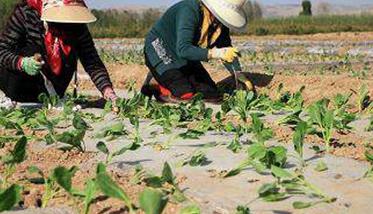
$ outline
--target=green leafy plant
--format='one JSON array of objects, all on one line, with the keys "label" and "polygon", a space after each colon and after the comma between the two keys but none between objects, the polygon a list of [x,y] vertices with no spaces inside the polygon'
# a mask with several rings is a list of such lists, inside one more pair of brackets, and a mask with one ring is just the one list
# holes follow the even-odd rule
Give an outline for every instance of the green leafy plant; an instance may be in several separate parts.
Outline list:
[{"label": "green leafy plant", "polygon": [[112,162],[112,159],[125,153],[128,151],[134,151],[141,147],[141,145],[140,145],[135,142],[131,143],[131,144],[124,147],[120,149],[119,150],[112,153],[109,150],[107,146],[104,142],[99,142],[98,144],[97,142],[96,148],[100,151],[106,155],[106,159],[105,163],[108,164]]},{"label": "green leafy plant", "polygon": [[15,184],[4,190],[1,190],[0,188],[0,212],[10,210],[21,201],[21,192],[22,188],[18,185]]},{"label": "green leafy plant", "polygon": [[328,169],[328,167],[326,163],[322,161],[319,161],[314,169],[316,170],[314,171],[320,172],[327,171]]},{"label": "green leafy plant", "polygon": [[50,108],[58,106],[60,102],[60,100],[58,96],[50,96],[44,93],[43,93],[39,95],[38,100],[42,103],[44,107],[50,109]]},{"label": "green leafy plant", "polygon": [[295,125],[302,121],[301,117],[300,119],[300,115],[302,112],[302,110],[297,110],[299,111],[292,112],[292,113],[281,118],[277,121],[277,124],[280,125],[285,125],[283,124],[291,125]]},{"label": "green leafy plant", "polygon": [[371,152],[367,150],[365,153],[365,157],[367,161],[371,164],[371,168],[365,173],[364,178],[366,178],[370,180],[372,183],[373,181],[373,153],[371,153]]},{"label": "green leafy plant", "polygon": [[331,145],[330,145],[335,124],[334,112],[333,111],[328,109],[328,100],[321,100],[309,107],[309,111],[310,121],[311,124],[315,124],[319,129],[320,130],[325,143],[327,152],[330,152],[331,148]]},{"label": "green leafy plant", "polygon": [[236,209],[236,210],[235,214],[250,214],[251,212],[249,207],[245,206],[238,206]]},{"label": "green leafy plant", "polygon": [[15,145],[12,151],[9,152],[11,153],[3,157],[2,158],[2,163],[3,163],[5,167],[4,172],[4,176],[2,184],[2,188],[6,188],[8,184],[8,180],[14,173],[16,169],[16,165],[21,163],[26,160],[26,153],[27,139],[24,135],[24,137],[21,137]]},{"label": "green leafy plant", "polygon": [[[305,180],[304,176],[293,173],[279,167],[273,166],[272,165],[271,170],[272,174],[277,178],[277,182],[269,185],[272,187],[265,192],[270,193],[266,195],[267,198],[271,198],[271,195],[276,195],[283,196],[278,198],[279,200],[283,200],[291,196],[302,194],[310,197],[320,199],[312,202],[307,202],[297,201],[292,204],[295,209],[302,209],[311,207],[321,203],[332,203],[336,201],[336,199],[328,196],[319,189],[319,188]],[[277,199],[273,201],[278,201]]]},{"label": "green leafy plant", "polygon": [[160,190],[153,188],[146,187],[144,191],[140,194],[139,199],[140,208],[147,214],[161,214],[163,211],[166,205],[168,200],[165,194]]},{"label": "green leafy plant", "polygon": [[179,136],[184,139],[198,139],[202,136],[206,134],[206,132],[210,131],[215,129],[215,126],[213,122],[212,121],[212,109],[207,109],[204,115],[204,119],[200,121],[198,121],[195,127],[191,129],[188,129],[185,133],[181,133]]},{"label": "green leafy plant", "polygon": [[199,150],[197,150],[189,157],[182,161],[181,166],[189,165],[193,167],[201,166],[206,164],[207,162],[208,164],[208,160],[205,153],[203,151]]},{"label": "green leafy plant", "polygon": [[189,206],[184,207],[180,210],[180,214],[201,214],[201,210],[197,205],[193,204],[191,205],[187,205]]},{"label": "green leafy plant", "polygon": [[348,108],[350,107],[348,103],[352,95],[352,94],[345,95],[337,94],[332,100],[332,101],[334,108],[335,128],[339,130],[340,131],[349,130],[352,128],[348,126],[348,124],[356,119],[356,115],[347,111]]},{"label": "green leafy plant", "polygon": [[303,155],[304,153],[304,142],[307,132],[308,127],[307,123],[303,122],[299,122],[295,130],[293,137],[293,141],[294,149],[298,155],[297,157],[296,155],[297,160],[300,162],[302,167],[306,166]]},{"label": "green leafy plant", "polygon": [[227,125],[232,127],[225,127],[229,129],[227,130],[233,131],[235,135],[233,139],[227,147],[230,150],[235,153],[238,153],[242,148],[241,141],[240,143],[240,138],[245,134],[249,132],[249,128],[245,126],[237,125],[239,126],[234,127],[233,124],[229,124]]},{"label": "green leafy plant", "polygon": [[368,86],[366,85],[362,85],[360,88],[358,94],[357,92],[358,97],[357,102],[357,106],[360,113],[362,112],[371,105],[371,103],[369,93]]},{"label": "green leafy plant", "polygon": [[265,143],[265,142],[273,137],[273,130],[269,128],[266,128],[263,123],[256,114],[252,114],[251,116],[252,120],[252,126],[251,130],[257,142],[261,143]]},{"label": "green leafy plant", "polygon": [[107,138],[108,141],[114,140],[121,136],[128,135],[128,133],[124,126],[122,122],[120,122],[115,124],[114,124],[104,128],[95,135],[95,139],[96,138],[100,139]]},{"label": "green leafy plant", "polygon": [[129,210],[130,213],[134,213],[134,207],[129,197],[120,187],[107,173],[105,164],[99,163],[97,167],[96,181],[97,185],[101,192],[105,194],[106,196],[117,199],[123,202]]},{"label": "green leafy plant", "polygon": [[176,179],[169,164],[166,162],[164,165],[161,176],[152,175],[141,169],[140,168],[137,172],[137,182],[143,182],[149,187],[160,189],[168,196],[170,200],[179,203],[183,202],[187,199],[186,198],[178,186]]},{"label": "green leafy plant", "polygon": [[237,113],[240,117],[242,121],[247,122],[248,119],[250,115],[250,111],[255,105],[256,104],[255,100],[255,94],[252,92],[245,91],[241,90],[237,90],[234,95],[225,101],[222,106],[222,110],[225,114],[232,110]]},{"label": "green leafy plant", "polygon": [[38,175],[38,177],[33,177],[28,179],[31,183],[44,185],[44,193],[42,199],[42,207],[47,207],[50,200],[51,200],[61,193],[62,190],[64,190],[73,198],[75,202],[81,201],[83,204],[83,209],[81,213],[88,214],[90,206],[93,201],[97,196],[98,191],[96,183],[93,179],[86,179],[84,190],[81,192],[73,188],[72,185],[72,180],[77,170],[77,167],[72,167],[69,169],[62,167],[57,167],[51,172],[49,177],[45,177],[44,173],[37,166],[31,166],[27,169],[29,173]]},{"label": "green leafy plant", "polygon": [[55,135],[54,138],[55,141],[65,144],[69,145],[63,149],[65,149],[70,150],[75,148],[82,152],[84,152],[86,148],[85,147],[84,139],[86,132],[85,130],[74,130],[70,131],[67,131],[60,134]]},{"label": "green leafy plant", "polygon": [[5,117],[0,117],[0,127],[2,127],[6,129],[12,130],[16,130],[17,131],[16,135],[23,135],[24,133],[23,129],[22,129],[21,125],[17,124],[19,123],[13,122],[12,121],[12,120]]},{"label": "green leafy plant", "polygon": [[248,157],[237,167],[223,174],[224,178],[235,176],[248,167],[252,166],[258,173],[263,173],[273,165],[277,166],[282,167],[286,164],[287,158],[287,149],[281,146],[267,147],[260,143],[256,143],[248,148]]},{"label": "green leafy plant", "polygon": [[133,126],[134,128],[134,132],[131,137],[132,137],[133,143],[134,145],[138,145],[139,146],[143,141],[143,140],[140,133],[140,125],[139,118],[137,117],[130,117],[130,122]]},{"label": "green leafy plant", "polygon": [[163,131],[165,134],[170,133],[171,133],[171,129],[177,126],[179,123],[181,119],[181,117],[180,113],[169,108],[165,107],[162,107],[156,111],[157,112],[153,114],[153,118],[156,119],[150,124],[153,125],[158,125],[163,127]]},{"label": "green leafy plant", "polygon": [[[45,175],[42,170],[35,166],[31,166],[26,170],[31,174],[37,174],[38,177],[32,177],[28,179],[31,183],[40,185],[41,184],[45,185],[44,186],[44,191],[41,202],[41,207],[44,208],[48,206],[50,200],[54,198],[64,189],[68,190],[71,189],[71,178],[75,172],[76,171],[76,167],[71,168],[71,171],[68,170],[62,167],[58,167],[52,170],[49,176],[47,178]],[[62,175],[66,170],[67,174],[68,175]],[[58,183],[57,181],[57,177],[60,176],[58,179]],[[61,185],[58,184],[60,183]]]},{"label": "green leafy plant", "polygon": [[83,212],[84,214],[88,214],[90,209],[90,207],[97,195],[98,190],[96,182],[92,179],[88,179],[85,184],[84,193],[83,191],[84,199],[84,205]]}]

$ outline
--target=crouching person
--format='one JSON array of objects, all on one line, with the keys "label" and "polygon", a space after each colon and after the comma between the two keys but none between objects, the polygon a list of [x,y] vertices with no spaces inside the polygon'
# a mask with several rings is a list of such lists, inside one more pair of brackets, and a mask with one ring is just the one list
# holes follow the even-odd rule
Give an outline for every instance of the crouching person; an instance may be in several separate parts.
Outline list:
[{"label": "crouching person", "polygon": [[96,20],[82,0],[25,0],[17,5],[0,37],[0,89],[4,92],[7,97],[16,102],[38,102],[38,96],[42,93],[63,97],[72,78],[77,69],[78,58],[96,86],[107,100],[115,101],[117,97],[115,93],[108,73],[95,48],[93,40],[86,24]]},{"label": "crouching person", "polygon": [[[242,75],[241,68],[238,58],[239,53],[237,49],[232,46],[230,35],[230,30],[237,30],[241,31],[246,28],[247,22],[247,17],[243,9],[246,0],[183,0],[170,8],[155,25],[149,33],[145,42],[145,58],[146,64],[150,71],[142,89],[142,93],[149,96],[155,95],[158,100],[164,102],[178,102],[192,99],[195,94],[199,93],[203,94],[205,100],[215,102],[221,100],[215,83],[201,63],[201,62],[215,59],[222,60],[227,69],[240,80],[246,84],[246,89],[253,90],[253,86],[249,80]],[[158,84],[150,84],[153,77]]]}]

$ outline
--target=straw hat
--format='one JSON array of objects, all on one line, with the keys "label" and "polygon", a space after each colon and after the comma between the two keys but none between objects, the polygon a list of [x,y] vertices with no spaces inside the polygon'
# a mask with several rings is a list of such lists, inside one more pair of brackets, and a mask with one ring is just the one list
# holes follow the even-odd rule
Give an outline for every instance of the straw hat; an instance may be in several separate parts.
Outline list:
[{"label": "straw hat", "polygon": [[97,20],[95,16],[89,10],[83,0],[43,0],[43,6],[41,20],[43,21],[61,23],[91,23]]},{"label": "straw hat", "polygon": [[246,4],[246,0],[202,0],[203,3],[214,15],[222,24],[229,28],[237,31],[241,31],[245,30],[248,23],[248,20],[247,15],[244,10],[244,5]]}]

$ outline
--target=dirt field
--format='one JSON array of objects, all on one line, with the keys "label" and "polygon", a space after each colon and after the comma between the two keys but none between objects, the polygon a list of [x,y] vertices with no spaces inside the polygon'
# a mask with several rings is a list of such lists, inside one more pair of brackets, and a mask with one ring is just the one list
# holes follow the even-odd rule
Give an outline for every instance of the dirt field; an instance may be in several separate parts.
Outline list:
[{"label": "dirt field", "polygon": [[[355,44],[337,46],[338,50],[345,47],[346,52],[335,54],[319,54],[314,58],[306,58],[313,53],[307,53],[305,61],[310,59],[310,64],[317,63],[314,61],[330,61],[338,63],[338,72],[330,72],[324,67],[316,68],[326,72],[322,74],[307,71],[307,65],[295,65],[288,69],[277,68],[265,69],[263,65],[250,65],[252,69],[248,70],[247,75],[253,82],[259,94],[265,94],[272,98],[277,96],[277,89],[280,85],[284,86],[283,91],[297,92],[301,87],[306,86],[302,94],[306,107],[323,98],[331,99],[338,94],[352,94],[349,104],[348,112],[355,113],[359,111],[356,104],[358,97],[359,90],[363,85],[367,86],[370,96],[373,97],[373,73],[369,62],[365,62],[371,59],[370,54],[353,58],[357,63],[351,66],[349,62],[340,64],[348,50],[355,49]],[[16,171],[9,180],[14,182],[19,181],[25,185],[22,197],[22,208],[38,208],[41,204],[42,195],[45,190],[43,185],[31,185],[25,181],[33,176],[27,172],[27,167],[37,165],[46,175],[57,166],[69,167],[77,165],[81,168],[74,178],[74,187],[83,188],[87,178],[94,176],[96,170],[95,166],[98,160],[102,160],[102,155],[100,157],[92,144],[90,152],[62,151],[55,145],[45,147],[41,142],[32,142],[28,144],[27,155],[27,161],[17,166]],[[373,143],[373,132],[364,131],[369,122],[369,118],[373,112],[367,112],[358,120],[356,124],[352,124],[354,130],[343,132],[334,132],[332,142],[333,150],[331,160],[334,156],[356,160],[353,164],[368,165],[365,155],[367,143]],[[249,37],[241,37],[235,38],[235,42],[242,44],[248,41],[253,41],[260,45],[256,50],[262,50],[264,46],[274,43],[279,46],[285,41],[319,42],[326,50],[330,42],[335,46],[341,42],[364,42],[373,42],[373,33],[338,33],[332,34],[301,36]],[[136,89],[140,89],[148,71],[149,70],[136,59],[131,63],[126,63],[122,61],[108,60],[107,67],[116,90],[123,91],[129,82],[136,81]],[[120,185],[133,201],[137,200],[139,194],[145,187],[145,183],[137,184],[130,183],[134,176],[134,169],[119,170],[114,163],[109,169],[110,174],[116,182]],[[100,214],[116,214],[128,212],[120,201],[100,195],[94,202],[89,213]],[[275,119],[264,120],[266,125],[272,128],[274,132],[274,138],[282,145],[289,147],[294,133],[293,127],[277,125]],[[218,203],[214,198],[206,193],[207,200],[200,202],[199,193],[195,194],[193,187],[197,186],[191,177],[187,178],[185,175],[194,172],[180,170],[177,174],[177,180],[180,185],[191,185],[191,196],[193,202],[198,202],[203,207],[209,207],[209,203]],[[215,81],[220,85],[228,84],[232,81],[227,72],[217,65],[207,64],[207,68]],[[66,193],[60,193],[50,201],[49,207],[60,207],[69,206],[82,208],[82,204],[76,204],[73,198]],[[79,67],[80,75],[80,91],[91,91],[94,87],[85,73]],[[305,137],[307,145],[323,145],[323,140],[319,137],[313,135]],[[169,202],[164,213],[177,213],[183,205]],[[14,145],[6,144],[4,148],[0,148],[0,156],[7,155]],[[292,59],[274,58],[273,60],[287,64],[296,57],[296,51]],[[136,45],[142,40],[130,40],[124,39],[120,42]],[[265,66],[273,59],[263,55]],[[13,135],[11,132],[0,130],[2,136]],[[233,116],[225,121],[239,121],[238,116]],[[105,47],[112,40],[100,40],[99,43],[105,43]],[[45,132],[35,132],[29,134],[43,136]],[[301,52],[305,54],[303,42],[296,50],[303,48]],[[206,176],[207,169],[205,167],[200,177]],[[0,173],[4,173],[5,167],[0,164]],[[354,72],[350,70],[364,70],[364,74]],[[175,153],[170,156],[172,160],[180,154]],[[251,64],[249,55],[244,63]],[[138,157],[134,154],[128,161],[137,161],[130,159]],[[315,210],[303,213],[318,213]],[[148,135],[150,131],[144,131],[143,135]],[[338,203],[339,208],[334,211],[346,205]],[[369,43],[366,49],[373,49]],[[213,211],[214,214],[226,212]],[[327,206],[323,207],[323,211],[328,210]],[[287,44],[287,46],[296,46],[296,44]],[[300,213],[292,210],[288,213]],[[247,186],[247,176],[244,180]],[[337,187],[343,189],[343,184]],[[349,192],[349,197],[355,193]],[[145,149],[144,154],[150,153]],[[238,193],[235,198],[240,198]],[[323,42],[327,42],[325,48]],[[365,46],[361,44],[359,48]]]}]

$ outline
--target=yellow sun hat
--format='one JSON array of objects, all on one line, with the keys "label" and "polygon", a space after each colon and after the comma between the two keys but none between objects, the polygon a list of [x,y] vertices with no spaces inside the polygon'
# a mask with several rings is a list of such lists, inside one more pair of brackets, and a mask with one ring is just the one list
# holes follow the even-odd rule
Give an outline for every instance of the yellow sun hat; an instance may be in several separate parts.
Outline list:
[{"label": "yellow sun hat", "polygon": [[246,5],[246,0],[202,0],[203,3],[213,14],[222,24],[231,29],[237,31],[242,31],[246,30],[246,27],[248,23],[248,18],[246,13],[244,9],[245,3]]},{"label": "yellow sun hat", "polygon": [[90,11],[83,0],[43,0],[43,6],[41,20],[46,22],[67,23],[77,23],[86,24],[94,22],[97,20],[96,18]]}]

